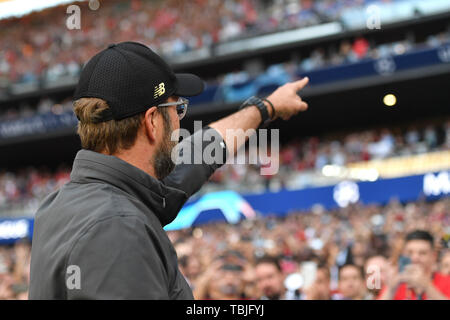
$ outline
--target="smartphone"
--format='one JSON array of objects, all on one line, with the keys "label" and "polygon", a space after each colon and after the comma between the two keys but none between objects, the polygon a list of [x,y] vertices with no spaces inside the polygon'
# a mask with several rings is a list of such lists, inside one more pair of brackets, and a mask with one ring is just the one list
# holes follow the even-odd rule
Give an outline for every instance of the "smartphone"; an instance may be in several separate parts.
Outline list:
[{"label": "smartphone", "polygon": [[398,261],[399,271],[400,273],[403,272],[407,265],[411,264],[411,259],[409,257],[405,256],[400,256],[399,260]]},{"label": "smartphone", "polygon": [[301,273],[303,280],[303,284],[305,288],[308,287],[314,283],[316,276],[317,269],[317,265],[315,262],[311,261],[307,261],[302,263],[301,269]]},{"label": "smartphone", "polygon": [[224,264],[221,268],[222,270],[229,271],[243,271],[243,267],[239,265],[235,264],[227,263],[228,264]]}]

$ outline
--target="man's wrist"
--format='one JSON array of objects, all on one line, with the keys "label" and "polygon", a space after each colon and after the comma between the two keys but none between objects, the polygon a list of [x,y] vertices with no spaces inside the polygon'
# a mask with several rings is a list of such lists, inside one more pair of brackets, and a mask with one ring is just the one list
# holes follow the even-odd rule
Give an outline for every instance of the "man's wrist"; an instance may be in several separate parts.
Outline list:
[{"label": "man's wrist", "polygon": [[272,102],[266,98],[265,98],[263,99],[262,99],[264,103],[265,104],[269,114],[269,117],[271,120],[272,121],[276,119],[276,114],[274,106]]},{"label": "man's wrist", "polygon": [[242,109],[253,106],[258,109],[259,112],[261,117],[261,123],[260,127],[263,126],[263,127],[267,125],[272,119],[271,114],[273,114],[272,109],[270,102],[264,101],[264,99],[261,99],[255,96],[253,96],[249,98],[240,106],[241,107],[238,109]]}]

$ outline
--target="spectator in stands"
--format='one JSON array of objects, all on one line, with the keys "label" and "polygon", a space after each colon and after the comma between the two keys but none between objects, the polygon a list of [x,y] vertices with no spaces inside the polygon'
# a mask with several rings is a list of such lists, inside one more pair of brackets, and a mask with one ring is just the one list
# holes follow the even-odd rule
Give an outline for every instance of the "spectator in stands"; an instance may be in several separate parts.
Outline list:
[{"label": "spectator in stands", "polygon": [[199,260],[195,254],[190,254],[192,255],[187,255],[181,256],[179,260],[180,264],[180,270],[183,274],[187,280],[191,280],[195,281],[201,272],[201,265]]},{"label": "spectator in stands", "polygon": [[445,133],[445,140],[444,144],[447,149],[450,149],[450,120],[447,120],[447,121],[444,127]]},{"label": "spectator in stands", "polygon": [[13,285],[14,283],[12,275],[4,270],[2,271],[4,272],[0,272],[0,300],[10,300],[14,298],[14,294]]},{"label": "spectator in stands", "polygon": [[354,264],[359,267],[364,267],[364,264],[368,250],[368,245],[367,241],[364,241],[364,239],[357,239],[352,245],[350,251],[351,249],[351,263]]},{"label": "spectator in stands", "polygon": [[424,133],[424,139],[427,144],[427,146],[429,150],[433,150],[437,145],[437,136],[436,132],[432,126],[427,126],[427,127]]},{"label": "spectator in stands", "polygon": [[450,276],[450,251],[449,249],[445,249],[442,253],[441,255],[440,262],[440,273],[447,276]]},{"label": "spectator in stands", "polygon": [[4,300],[17,299],[24,300],[28,298],[29,268],[30,246],[27,242],[20,241],[10,247],[0,247],[0,300]]},{"label": "spectator in stands", "polygon": [[284,278],[280,264],[279,260],[276,257],[266,256],[257,260],[255,264],[255,273],[257,285],[261,295],[260,299],[265,300],[285,300],[286,289],[283,282]]},{"label": "spectator in stands", "polygon": [[330,273],[329,269],[326,265],[318,266],[316,273],[315,279],[312,285],[305,289],[302,298],[306,300],[330,300],[331,298],[330,277]]},{"label": "spectator in stands", "polygon": [[333,299],[342,300],[358,300],[371,299],[367,294],[366,288],[365,281],[364,271],[362,267],[352,264],[344,264],[339,270],[339,281],[338,286],[339,292],[333,296]]},{"label": "spectator in stands", "polygon": [[[295,213],[286,217],[245,220],[236,225],[222,224],[203,225],[195,228],[168,232],[169,238],[174,244],[181,264],[195,257],[188,268],[180,266],[192,288],[201,288],[203,281],[208,295],[203,298],[223,295],[218,287],[209,288],[208,282],[212,281],[214,273],[213,261],[228,256],[226,264],[242,266],[243,272],[230,273],[239,279],[227,280],[228,284],[242,283],[241,299],[259,299],[263,294],[259,288],[253,261],[259,257],[269,253],[279,255],[286,275],[297,270],[299,266],[292,263],[292,253],[300,253],[295,261],[317,261],[316,257],[308,246],[308,240],[311,236],[321,238],[325,247],[317,252],[325,262],[318,267],[313,285],[308,288],[302,288],[302,299],[327,299],[331,294],[336,300],[343,297],[339,294],[335,294],[339,283],[338,265],[340,265],[348,242],[366,226],[370,226],[370,233],[377,232],[377,238],[384,239],[381,245],[369,237],[365,237],[367,244],[366,251],[373,252],[365,262],[366,280],[366,287],[369,291],[368,298],[377,296],[378,287],[376,287],[378,279],[382,288],[386,286],[391,272],[397,270],[398,266],[391,267],[387,260],[395,262],[404,250],[404,230],[413,230],[417,223],[425,219],[425,226],[431,230],[437,244],[443,239],[443,247],[436,245],[435,250],[440,250],[439,265],[434,266],[442,278],[448,277],[450,256],[446,248],[449,238],[445,231],[448,226],[450,202],[447,197],[433,203],[411,203],[404,205],[393,202],[383,207],[362,206],[343,208],[334,212],[315,208],[312,212]],[[11,284],[2,287],[7,297],[14,299],[26,299],[29,279],[29,258],[30,246],[26,242],[12,246],[0,246],[0,274],[8,274]],[[372,224],[375,212],[377,218],[383,217],[380,224]],[[361,218],[362,226],[355,222],[354,216]],[[411,213],[405,215],[401,223],[399,219],[406,212]],[[384,238],[379,235],[380,229],[384,234]],[[386,253],[385,259],[378,252]],[[380,279],[376,278],[379,269]],[[372,265],[375,272],[368,268]],[[237,253],[236,248],[243,253]],[[313,235],[311,227],[315,230]],[[285,298],[291,297],[285,294]]]},{"label": "spectator in stands", "polygon": [[387,280],[387,284],[381,293],[380,299],[391,300],[391,299],[400,300],[424,300],[428,299],[439,300],[446,300],[450,298],[450,277],[446,276],[434,271],[437,255],[435,249],[434,238],[428,231],[420,230],[416,230],[409,233],[405,238],[404,255],[410,259],[411,263],[405,267],[405,271],[399,272],[394,269],[391,272]]},{"label": "spectator in stands", "polygon": [[196,299],[229,300],[239,300],[244,298],[244,282],[242,276],[244,270],[241,265],[228,263],[220,258],[213,262],[213,264],[208,269],[198,280],[194,289],[194,296]]},{"label": "spectator in stands", "polygon": [[368,52],[369,48],[369,44],[367,40],[363,37],[358,37],[354,42],[352,48],[353,53],[356,55],[357,59],[363,59],[366,55]]}]

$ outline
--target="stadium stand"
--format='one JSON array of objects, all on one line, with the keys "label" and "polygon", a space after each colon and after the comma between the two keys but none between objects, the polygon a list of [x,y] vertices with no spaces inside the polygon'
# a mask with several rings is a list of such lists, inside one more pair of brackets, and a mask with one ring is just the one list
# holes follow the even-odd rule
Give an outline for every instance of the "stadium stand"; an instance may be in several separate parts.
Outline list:
[{"label": "stadium stand", "polygon": [[[401,58],[399,64],[413,60],[420,61],[420,54],[424,56],[434,50],[445,48],[450,42],[450,30],[428,35],[424,42],[415,42],[407,39],[399,41],[371,46],[366,38],[360,37],[351,42],[345,39],[340,43],[338,52],[334,52],[331,46],[325,56],[323,47],[319,47],[313,50],[311,54],[303,59],[298,64],[292,61],[270,65],[259,73],[252,75],[244,70],[216,76],[217,78],[208,82],[208,86],[205,92],[199,96],[191,98],[191,105],[197,106],[202,104],[239,102],[251,95],[263,95],[269,93],[282,84],[295,79],[303,75],[308,75],[312,80],[311,86],[319,85],[325,82],[344,80],[342,74],[350,74],[349,78],[357,78],[365,76],[364,74],[358,75],[356,70],[366,64],[387,57],[391,58],[397,56]],[[0,110],[0,137],[7,138],[54,130],[59,127],[70,127],[77,123],[71,111],[71,97],[69,96],[60,101],[53,101],[47,97],[43,98],[35,105],[31,105],[25,101],[19,106],[6,106]]]},{"label": "stadium stand", "polygon": [[[66,16],[61,14],[63,8],[53,8],[22,18],[19,25],[15,18],[2,21],[2,39],[0,65],[0,74],[12,82],[33,82],[41,76],[54,80],[63,75],[77,75],[82,64],[97,51],[108,44],[113,35],[119,41],[127,41],[131,39],[151,44],[162,53],[166,55],[175,55],[239,37],[249,37],[264,33],[313,25],[339,19],[342,11],[356,7],[360,8],[370,1],[315,1],[305,0],[300,2],[290,1],[266,1],[262,2],[250,1],[200,1],[189,2],[179,1],[108,1],[102,5],[102,16],[88,14],[83,22],[83,34],[76,34],[67,30],[61,34],[59,26],[64,24]],[[121,16],[126,16],[128,20],[120,21]],[[210,19],[202,19],[202,15],[207,15]],[[17,45],[18,39],[23,41],[21,45]]]},{"label": "stadium stand", "polygon": [[[227,164],[215,173],[210,180],[185,206],[180,213],[188,223],[175,222],[166,229],[177,251],[181,270],[193,289],[197,299],[378,299],[383,287],[392,280],[407,234],[416,230],[426,230],[432,234],[438,259],[433,265],[441,280],[450,282],[450,111],[447,87],[450,80],[450,6],[446,0],[316,0],[269,0],[181,1],[113,0],[102,2],[99,10],[89,10],[87,2],[79,2],[83,13],[81,30],[65,29],[67,4],[20,17],[0,20],[0,215],[0,299],[27,299],[33,215],[42,200],[69,180],[73,155],[80,148],[75,133],[77,121],[72,111],[73,89],[83,64],[94,54],[110,43],[130,40],[143,42],[167,58],[180,71],[197,73],[207,81],[207,90],[193,99],[186,119],[209,122],[233,110],[249,95],[264,96],[285,82],[307,75],[311,80],[304,97],[310,105],[308,112],[286,124],[275,123],[270,127],[280,129],[282,138],[278,162],[279,170],[275,175],[263,176],[258,172],[265,164]],[[386,18],[382,30],[367,30],[365,16],[368,6],[377,4]],[[365,270],[354,284],[347,285],[341,272],[349,265]],[[368,266],[372,263],[381,269],[381,286],[368,288]],[[277,281],[269,286],[262,284],[259,266],[264,263],[275,266],[271,271]],[[382,104],[382,96],[393,92],[399,95],[398,105],[390,109]],[[301,274],[302,284],[295,289],[282,279]],[[271,262],[275,258],[280,268]]]},{"label": "stadium stand", "polygon": [[[390,263],[395,263],[401,254],[405,234],[416,229],[427,229],[434,235],[439,258],[436,271],[450,277],[450,256],[449,252],[450,236],[449,202],[447,198],[433,203],[415,202],[404,204],[394,201],[384,206],[368,206],[354,205],[336,210],[329,211],[317,206],[307,212],[294,212],[283,218],[269,217],[243,221],[234,225],[222,223],[168,232],[169,237],[175,245],[180,261],[181,269],[193,288],[197,298],[208,299],[258,299],[265,295],[264,287],[259,287],[261,281],[255,271],[257,261],[265,255],[275,256],[279,261],[282,275],[286,276],[303,268],[303,276],[307,279],[312,277],[312,282],[301,288],[300,293],[280,291],[281,298],[322,299],[345,299],[339,291],[339,267],[348,264],[354,264],[362,268],[369,262],[377,263],[383,275],[383,285],[390,280]],[[30,244],[26,242],[17,242],[16,244],[0,246],[0,299],[26,299],[29,276]],[[374,288],[368,291],[364,280],[356,283],[354,295],[362,299],[377,299],[380,289]],[[304,267],[309,262],[317,263],[317,268],[312,271]],[[326,270],[324,279],[319,274]],[[320,287],[319,281],[324,283],[325,287]]]},{"label": "stadium stand", "polygon": [[[210,178],[210,183],[204,186],[197,196],[213,191],[224,190],[234,190],[245,193],[269,190],[275,191],[286,188],[297,189],[319,185],[333,184],[337,180],[330,178],[327,183],[324,174],[327,166],[339,166],[343,167],[350,163],[366,162],[372,160],[393,158],[424,154],[439,151],[450,151],[450,118],[444,125],[436,126],[421,123],[422,127],[412,125],[403,132],[398,129],[394,133],[388,128],[351,133],[343,136],[313,137],[306,139],[297,139],[281,147],[279,159],[280,167],[278,174],[264,176],[260,174],[261,164],[236,164],[236,161],[222,167]],[[58,167],[55,173],[47,168],[24,168],[17,172],[0,171],[0,210],[3,216],[18,214],[32,215],[46,195],[55,190],[68,181],[71,168],[67,165]],[[437,169],[445,169],[450,160],[448,154],[444,160],[444,166]]]}]

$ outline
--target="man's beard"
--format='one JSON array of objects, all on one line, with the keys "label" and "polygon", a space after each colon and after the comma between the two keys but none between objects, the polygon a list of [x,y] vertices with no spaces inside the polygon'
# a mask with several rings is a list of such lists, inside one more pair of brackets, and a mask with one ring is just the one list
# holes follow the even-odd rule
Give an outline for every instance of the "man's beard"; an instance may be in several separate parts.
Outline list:
[{"label": "man's beard", "polygon": [[164,135],[163,139],[156,152],[153,158],[153,163],[155,174],[157,179],[161,180],[168,176],[172,172],[175,167],[175,163],[173,162],[171,157],[172,149],[176,146],[177,142],[171,140],[171,136],[172,128],[170,121],[166,121],[164,118]]}]

